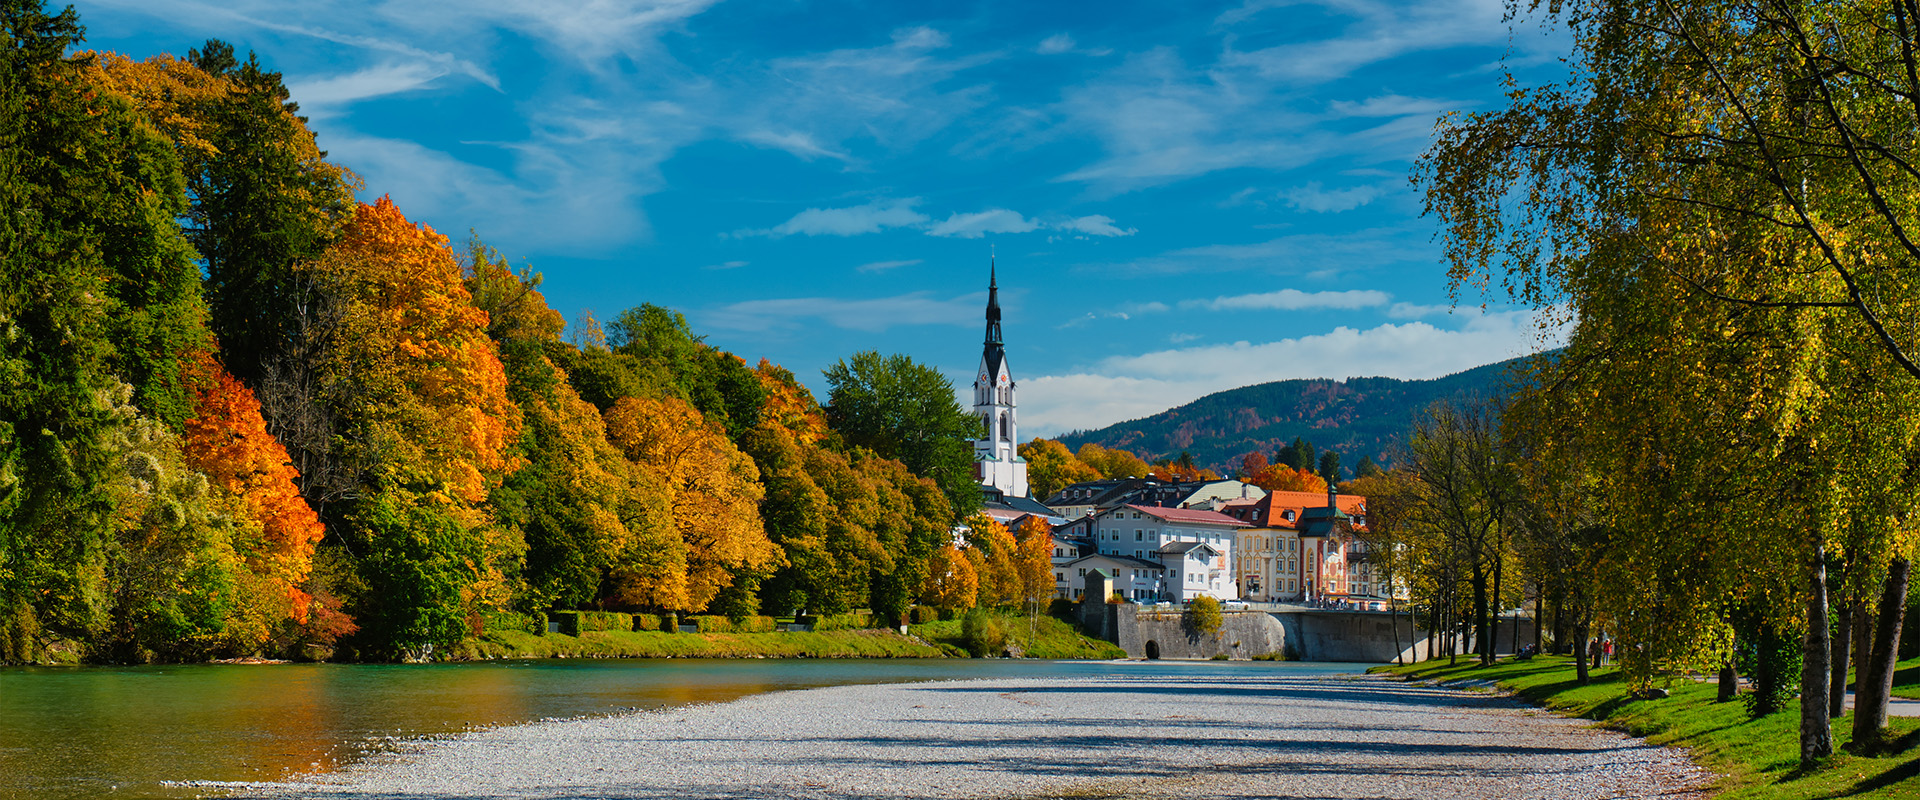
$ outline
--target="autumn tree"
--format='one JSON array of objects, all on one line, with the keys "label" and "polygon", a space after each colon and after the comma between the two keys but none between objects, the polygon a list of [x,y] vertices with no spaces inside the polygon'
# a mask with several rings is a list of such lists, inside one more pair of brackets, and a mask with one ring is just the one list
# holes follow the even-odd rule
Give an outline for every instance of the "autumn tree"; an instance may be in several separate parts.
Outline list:
[{"label": "autumn tree", "polygon": [[1034,497],[1049,498],[1070,484],[1101,479],[1102,473],[1082,461],[1057,440],[1037,439],[1018,446],[1017,453],[1027,460],[1029,481]]},{"label": "autumn tree", "polygon": [[[1756,603],[1764,624],[1797,630],[1801,645],[1801,762],[1810,765],[1830,753],[1827,566],[1846,518],[1865,512],[1910,519],[1904,503],[1884,500],[1901,480],[1862,480],[1907,460],[1907,424],[1902,416],[1862,451],[1833,452],[1856,410],[1879,403],[1865,388],[1910,399],[1920,375],[1914,356],[1920,309],[1912,278],[1917,247],[1909,231],[1920,205],[1920,174],[1911,167],[1912,96],[1920,91],[1912,10],[1906,3],[1786,4],[1761,0],[1644,4],[1594,1],[1533,6],[1568,27],[1575,47],[1568,81],[1511,89],[1507,108],[1443,120],[1436,144],[1419,168],[1431,211],[1441,216],[1455,285],[1504,285],[1516,299],[1578,324],[1568,356],[1584,388],[1622,402],[1602,424],[1635,434],[1628,451],[1679,451],[1638,465],[1632,486],[1688,489],[1670,508],[1712,507],[1738,543],[1722,564],[1786,566],[1797,582],[1785,596],[1744,584],[1684,584],[1679,620],[1708,620],[1731,596]],[[1621,554],[1648,560],[1625,566],[1679,573],[1693,535],[1668,537],[1660,551]],[[1688,458],[1696,447],[1727,463],[1771,461],[1791,467],[1758,487],[1716,464]],[[1658,642],[1703,644],[1712,626],[1703,622],[1645,632]],[[1672,444],[1636,438],[1655,424],[1681,434]],[[1683,519],[1658,521],[1687,531],[1696,523]],[[1890,571],[1909,554],[1895,550],[1887,560]]]},{"label": "autumn tree", "polygon": [[732,581],[734,569],[768,569],[778,560],[780,550],[767,538],[758,507],[765,494],[754,460],[733,446],[724,429],[682,399],[664,398],[623,398],[606,415],[608,437],[635,466],[652,474],[663,492],[678,540],[662,568],[643,572],[627,570],[616,573],[621,598],[659,607],[699,613]]},{"label": "autumn tree", "polygon": [[1090,442],[1082,445],[1076,453],[1078,459],[1099,473],[1104,478],[1110,479],[1147,477],[1154,468],[1130,451],[1106,448]]},{"label": "autumn tree", "polygon": [[979,589],[979,579],[973,565],[957,546],[949,544],[937,549],[929,564],[929,576],[921,595],[921,602],[943,609],[964,610],[974,607]]}]

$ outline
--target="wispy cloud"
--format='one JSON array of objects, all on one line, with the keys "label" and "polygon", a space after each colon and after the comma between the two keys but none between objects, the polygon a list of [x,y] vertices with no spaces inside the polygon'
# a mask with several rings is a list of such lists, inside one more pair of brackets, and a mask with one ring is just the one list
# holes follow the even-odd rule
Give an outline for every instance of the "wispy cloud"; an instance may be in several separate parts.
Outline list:
[{"label": "wispy cloud", "polygon": [[856,267],[856,271],[862,273],[878,273],[888,271],[902,267],[913,266],[923,263],[923,259],[911,259],[907,260],[894,260],[871,262]]},{"label": "wispy cloud", "polygon": [[1178,304],[1181,309],[1199,309],[1213,311],[1250,310],[1355,309],[1375,307],[1387,304],[1392,296],[1382,291],[1363,290],[1305,292],[1293,289],[1283,289],[1275,292],[1216,297],[1210,300],[1187,300]]},{"label": "wispy cloud", "polygon": [[1035,51],[1041,54],[1056,54],[1074,51],[1077,43],[1071,35],[1064,33],[1060,33],[1048,37],[1040,42]]},{"label": "wispy cloud", "polygon": [[837,328],[874,333],[898,326],[919,325],[970,325],[978,320],[984,296],[978,293],[947,299],[938,298],[926,291],[882,298],[805,297],[743,301],[696,313],[700,325],[714,329],[743,332],[763,332],[793,328],[813,322],[822,322]]},{"label": "wispy cloud", "polygon": [[1325,191],[1319,181],[1313,181],[1285,192],[1281,195],[1290,207],[1311,212],[1341,212],[1364,206],[1383,194],[1379,186],[1365,185]]},{"label": "wispy cloud", "polygon": [[743,260],[733,260],[703,267],[702,269],[712,271],[719,271],[736,269],[747,266],[751,263]]},{"label": "wispy cloud", "polygon": [[1388,227],[1377,227],[1337,233],[1294,233],[1259,242],[1240,244],[1218,244],[1179,248],[1125,262],[1088,263],[1077,266],[1077,271],[1129,275],[1163,275],[1199,272],[1253,271],[1269,274],[1300,275],[1322,281],[1340,274],[1396,264],[1431,262],[1439,257],[1436,248],[1426,240],[1426,229],[1412,222]]},{"label": "wispy cloud", "polygon": [[1131,227],[1123,229],[1115,225],[1113,219],[1104,215],[1090,215],[1059,222],[1048,227],[1092,236],[1111,237],[1131,236],[1137,233],[1137,229]]},{"label": "wispy cloud", "polygon": [[1017,212],[1002,208],[994,208],[983,211],[970,213],[953,213],[948,219],[934,224],[926,231],[929,235],[943,237],[980,238],[990,233],[1024,233],[1038,229],[1040,225]]},{"label": "wispy cloud", "polygon": [[734,237],[766,236],[779,237],[800,234],[811,236],[850,236],[880,232],[885,228],[918,226],[930,220],[927,216],[914,210],[913,206],[919,202],[917,197],[901,200],[883,200],[857,206],[838,208],[808,208],[780,224],[768,229],[745,229],[733,232]]}]

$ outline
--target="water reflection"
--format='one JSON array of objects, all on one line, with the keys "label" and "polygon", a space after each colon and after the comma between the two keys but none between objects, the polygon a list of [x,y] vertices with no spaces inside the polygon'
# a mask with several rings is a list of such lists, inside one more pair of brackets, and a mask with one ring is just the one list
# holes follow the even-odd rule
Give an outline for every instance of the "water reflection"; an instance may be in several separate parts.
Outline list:
[{"label": "water reflection", "polygon": [[456,733],[470,728],[737,699],[755,693],[833,685],[986,677],[1064,676],[1097,674],[1162,675],[1197,669],[1245,671],[1249,678],[1353,671],[1353,665],[1246,663],[1217,664],[913,660],[571,660],[432,665],[211,665],[123,668],[0,668],[0,797],[89,798],[103,796],[146,798],[192,797],[207,790],[162,784],[168,782],[276,780],[292,773],[327,769],[391,745],[394,740]]}]

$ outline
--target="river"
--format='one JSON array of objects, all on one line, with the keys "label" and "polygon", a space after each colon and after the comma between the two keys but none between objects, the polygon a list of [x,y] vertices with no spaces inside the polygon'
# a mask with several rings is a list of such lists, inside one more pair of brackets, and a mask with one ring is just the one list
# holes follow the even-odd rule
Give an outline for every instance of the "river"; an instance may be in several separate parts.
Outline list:
[{"label": "river", "polygon": [[0,669],[0,798],[181,798],[217,794],[208,783],[276,780],[294,773],[333,769],[404,740],[448,735],[475,728],[732,700],[749,694],[836,685],[996,677],[1031,677],[1233,670],[1325,674],[1356,671],[1360,665],[1257,662],[1084,662],[1021,660],[758,660],[639,659],[633,660],[542,660],[420,665],[275,664]]}]

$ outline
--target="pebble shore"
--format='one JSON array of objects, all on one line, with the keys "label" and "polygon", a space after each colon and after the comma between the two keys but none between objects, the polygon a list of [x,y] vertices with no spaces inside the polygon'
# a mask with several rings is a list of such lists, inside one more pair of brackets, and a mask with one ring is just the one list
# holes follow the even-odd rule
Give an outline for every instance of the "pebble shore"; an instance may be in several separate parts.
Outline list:
[{"label": "pebble shore", "polygon": [[1552,799],[1706,797],[1711,779],[1681,753],[1485,694],[1363,676],[1311,676],[1195,669],[1192,675],[1053,679],[1010,679],[837,687],[759,695],[730,703],[508,727],[415,745],[309,781],[256,787],[245,796],[330,799],[601,798],[1452,798]]}]

